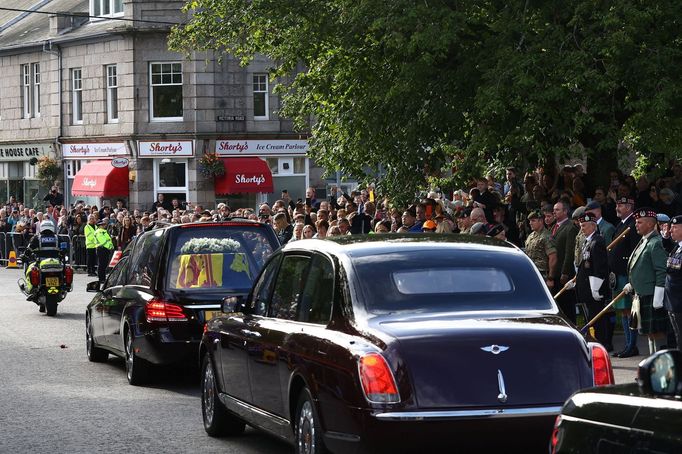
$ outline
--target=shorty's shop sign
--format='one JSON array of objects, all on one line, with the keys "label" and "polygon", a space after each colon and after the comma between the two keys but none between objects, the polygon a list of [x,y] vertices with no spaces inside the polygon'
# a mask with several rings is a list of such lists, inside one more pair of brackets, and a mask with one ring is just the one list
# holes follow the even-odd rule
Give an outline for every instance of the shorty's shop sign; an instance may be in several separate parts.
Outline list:
[{"label": "shorty's shop sign", "polygon": [[119,143],[84,143],[62,144],[62,153],[64,158],[71,159],[81,159],[98,158],[125,155],[129,154],[128,153],[124,142]]},{"label": "shorty's shop sign", "polygon": [[139,157],[189,157],[194,156],[194,141],[138,141],[138,153]]},{"label": "shorty's shop sign", "polygon": [[241,156],[285,155],[305,155],[308,150],[308,140],[222,140],[216,140],[215,151],[217,155],[226,157]]},{"label": "shorty's shop sign", "polygon": [[50,144],[32,144],[28,145],[24,144],[11,144],[9,145],[0,145],[0,162],[17,161],[26,161],[32,158],[38,158],[44,156],[49,156],[54,157],[53,149]]}]

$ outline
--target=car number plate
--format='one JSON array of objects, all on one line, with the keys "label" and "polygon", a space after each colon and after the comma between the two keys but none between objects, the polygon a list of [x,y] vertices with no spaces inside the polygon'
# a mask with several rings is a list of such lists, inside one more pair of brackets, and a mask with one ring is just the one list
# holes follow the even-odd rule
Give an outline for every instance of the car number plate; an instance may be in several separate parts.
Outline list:
[{"label": "car number plate", "polygon": [[47,277],[45,280],[46,286],[51,287],[58,287],[60,284],[60,279],[57,277]]},{"label": "car number plate", "polygon": [[220,311],[204,311],[205,319],[207,321],[214,318],[218,317],[222,315],[222,312]]}]

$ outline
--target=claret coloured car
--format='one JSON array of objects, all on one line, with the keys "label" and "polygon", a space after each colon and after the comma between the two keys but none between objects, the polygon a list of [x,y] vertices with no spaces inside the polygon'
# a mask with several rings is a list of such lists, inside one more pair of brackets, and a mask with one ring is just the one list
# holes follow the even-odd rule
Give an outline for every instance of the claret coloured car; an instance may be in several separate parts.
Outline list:
[{"label": "claret coloured car", "polygon": [[272,254],[246,298],[235,296],[224,301],[223,314],[208,321],[202,340],[202,406],[205,431],[211,436],[239,434],[247,423],[293,443],[298,453],[407,452],[428,449],[456,451],[472,444],[476,450],[493,442],[508,447],[519,441],[546,450],[555,418],[567,397],[582,388],[614,382],[609,358],[602,345],[587,342],[561,314],[533,264],[520,250],[508,243],[465,235],[403,235],[393,234],[295,241]]}]

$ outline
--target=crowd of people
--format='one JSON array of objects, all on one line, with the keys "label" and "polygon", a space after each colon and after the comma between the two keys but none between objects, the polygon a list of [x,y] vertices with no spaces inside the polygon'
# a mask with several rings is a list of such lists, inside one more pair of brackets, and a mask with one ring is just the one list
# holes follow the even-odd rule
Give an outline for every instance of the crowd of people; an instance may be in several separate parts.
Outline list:
[{"label": "crowd of people", "polygon": [[[11,197],[0,211],[0,232],[20,233],[28,238],[40,229],[41,222],[53,220],[60,235],[84,237],[87,224],[104,225],[116,249],[123,250],[135,236],[156,226],[245,218],[272,224],[282,244],[295,240],[343,235],[429,232],[480,235],[508,241],[524,249],[536,265],[553,294],[563,291],[556,301],[569,319],[575,321],[577,305],[584,305],[590,317],[623,288],[629,294],[615,305],[626,335],[626,346],[615,354],[626,357],[638,354],[636,345],[637,331],[648,335],[651,349],[662,344],[666,331],[676,332],[677,326],[664,325],[667,318],[651,309],[649,298],[663,286],[661,271],[666,265],[657,251],[654,286],[647,284],[646,290],[626,287],[633,282],[631,257],[645,236],[655,231],[666,257],[678,248],[678,241],[671,238],[670,222],[682,214],[682,164],[672,161],[662,176],[653,180],[641,175],[638,179],[614,170],[604,184],[591,186],[581,163],[554,169],[539,167],[521,174],[514,168],[507,168],[503,179],[497,181],[494,175],[481,176],[469,186],[446,195],[438,190],[427,192],[407,207],[394,206],[390,197],[379,197],[371,186],[348,194],[335,191],[326,200],[317,200],[315,188],[307,188],[305,200],[293,201],[285,189],[272,205],[264,203],[257,208],[232,208],[223,202],[210,209],[174,198],[168,201],[162,193],[147,211],[126,208],[124,199],[117,200],[115,206],[89,206],[79,200],[69,209],[60,205],[64,199],[55,187],[46,197],[43,212],[28,208]],[[610,351],[616,316],[612,314],[595,327],[597,337]],[[635,218],[649,219],[652,214],[655,226],[650,230],[635,223]],[[604,240],[595,242],[594,231]]]}]

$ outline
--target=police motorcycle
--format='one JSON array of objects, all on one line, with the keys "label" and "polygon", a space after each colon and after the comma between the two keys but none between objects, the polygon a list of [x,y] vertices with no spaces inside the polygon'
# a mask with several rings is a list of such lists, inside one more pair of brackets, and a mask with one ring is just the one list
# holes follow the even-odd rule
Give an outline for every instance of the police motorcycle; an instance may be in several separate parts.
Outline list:
[{"label": "police motorcycle", "polygon": [[73,279],[73,268],[66,264],[67,258],[65,252],[68,243],[59,243],[58,237],[55,233],[56,229],[52,221],[45,221],[41,223],[39,234],[33,236],[28,247],[21,257],[24,265],[25,278],[20,278],[17,282],[21,291],[27,296],[27,301],[31,301],[38,305],[40,312],[44,312],[49,316],[56,315],[58,305],[72,289]]}]

